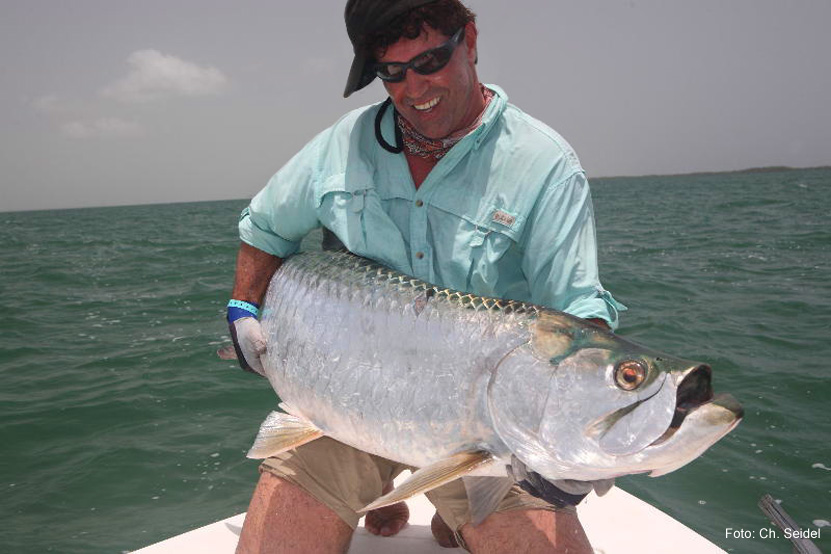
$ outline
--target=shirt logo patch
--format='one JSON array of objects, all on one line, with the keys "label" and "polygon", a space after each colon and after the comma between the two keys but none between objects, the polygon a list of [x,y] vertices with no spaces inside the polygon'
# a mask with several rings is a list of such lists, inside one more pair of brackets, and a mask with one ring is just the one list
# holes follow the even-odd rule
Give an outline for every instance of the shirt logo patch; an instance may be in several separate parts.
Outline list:
[{"label": "shirt logo patch", "polygon": [[495,222],[503,225],[509,227],[513,226],[517,218],[501,210],[497,210],[493,213],[492,220]]}]

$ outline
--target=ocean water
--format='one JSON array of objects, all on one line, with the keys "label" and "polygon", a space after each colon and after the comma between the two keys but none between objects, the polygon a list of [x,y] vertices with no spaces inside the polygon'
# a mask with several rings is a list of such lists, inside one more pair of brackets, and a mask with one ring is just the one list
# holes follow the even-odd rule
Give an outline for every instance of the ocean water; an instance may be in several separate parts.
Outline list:
[{"label": "ocean water", "polygon": [[[0,494],[0,551],[12,553],[121,553],[245,510],[257,476],[257,464],[244,456],[262,419],[277,403],[265,382],[216,357],[215,349],[229,341],[223,315],[233,276],[237,217],[245,201],[0,214]],[[772,528],[756,505],[762,494],[771,493],[803,528],[822,530],[818,546],[831,551],[831,483],[831,369],[831,170],[796,170],[778,172],[607,179],[593,181],[603,282],[627,306],[619,333],[655,348],[712,364],[716,390],[733,392],[745,405],[746,419],[734,432],[689,466],[662,478],[636,476],[619,479],[620,486],[659,507],[729,551],[743,553],[790,552],[787,540],[759,538],[761,529]],[[753,531],[754,539],[727,537],[726,529]]]}]

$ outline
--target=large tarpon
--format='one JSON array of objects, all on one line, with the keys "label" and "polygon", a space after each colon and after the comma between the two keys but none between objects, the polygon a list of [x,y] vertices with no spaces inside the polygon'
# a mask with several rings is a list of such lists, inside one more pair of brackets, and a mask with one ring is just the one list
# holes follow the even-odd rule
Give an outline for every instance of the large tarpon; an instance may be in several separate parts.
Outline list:
[{"label": "large tarpon", "polygon": [[[485,298],[434,286],[348,253],[310,252],[290,257],[272,278],[260,317],[269,348],[262,364],[287,413],[273,412],[262,426],[249,457],[264,458],[325,435],[365,451],[421,468],[401,487],[366,508],[380,507],[463,476],[505,476],[513,458],[550,480],[598,481],[634,473],[664,474],[689,463],[736,426],[742,416],[741,406],[729,395],[713,396],[710,367],[641,347],[581,319],[533,304]],[[475,506],[471,497],[472,508],[480,521],[493,506]]]}]

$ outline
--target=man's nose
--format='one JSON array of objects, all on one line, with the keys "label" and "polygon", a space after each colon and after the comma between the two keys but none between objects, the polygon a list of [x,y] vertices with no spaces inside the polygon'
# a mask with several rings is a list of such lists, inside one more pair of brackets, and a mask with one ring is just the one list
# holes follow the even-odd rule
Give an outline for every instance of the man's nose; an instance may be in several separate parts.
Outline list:
[{"label": "man's nose", "polygon": [[423,99],[422,97],[429,87],[428,77],[417,73],[410,68],[407,71],[403,83],[404,90],[408,98],[415,99]]}]

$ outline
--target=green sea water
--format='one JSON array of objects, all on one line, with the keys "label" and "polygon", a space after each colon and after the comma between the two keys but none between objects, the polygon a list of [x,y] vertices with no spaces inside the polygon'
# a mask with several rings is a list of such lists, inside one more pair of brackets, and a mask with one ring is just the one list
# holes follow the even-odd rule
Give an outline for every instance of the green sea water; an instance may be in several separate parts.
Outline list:
[{"label": "green sea water", "polygon": [[[117,553],[131,550],[245,510],[257,477],[257,464],[244,456],[262,419],[277,403],[267,383],[216,357],[215,350],[229,341],[223,315],[233,276],[237,216],[245,201],[55,211],[0,213],[0,511],[0,552]],[[619,485],[655,505],[729,551],[741,553],[790,552],[787,540],[759,538],[760,530],[772,527],[756,506],[761,495],[771,493],[804,528],[821,530],[820,548],[831,550],[831,433],[829,364],[831,329],[831,170],[795,170],[778,172],[611,179],[593,181],[603,284],[629,307],[618,333],[658,349],[712,364],[716,390],[733,392],[746,406],[746,419],[737,429],[692,464],[663,478],[636,476],[619,479]],[[726,537],[726,528],[752,531],[755,539]]]}]

